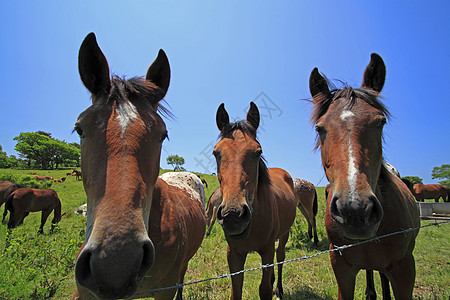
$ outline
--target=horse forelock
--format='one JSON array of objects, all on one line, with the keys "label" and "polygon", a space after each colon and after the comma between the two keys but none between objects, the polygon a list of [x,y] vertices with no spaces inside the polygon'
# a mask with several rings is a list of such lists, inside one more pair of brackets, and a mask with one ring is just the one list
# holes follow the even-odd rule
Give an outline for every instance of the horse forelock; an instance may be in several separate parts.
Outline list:
[{"label": "horse forelock", "polygon": [[[361,87],[362,88],[353,88],[349,86],[345,86],[344,88],[340,89],[335,88],[327,95],[322,94],[316,97],[313,102],[313,110],[311,118],[311,124],[316,125],[319,121],[328,111],[332,103],[339,101],[343,101],[345,106],[345,115],[341,115],[341,119],[351,115],[353,108],[359,99],[380,111],[389,121],[390,117],[390,113],[386,106],[381,102],[379,93],[370,89]],[[315,149],[319,149],[320,143],[317,134],[316,138]]]}]

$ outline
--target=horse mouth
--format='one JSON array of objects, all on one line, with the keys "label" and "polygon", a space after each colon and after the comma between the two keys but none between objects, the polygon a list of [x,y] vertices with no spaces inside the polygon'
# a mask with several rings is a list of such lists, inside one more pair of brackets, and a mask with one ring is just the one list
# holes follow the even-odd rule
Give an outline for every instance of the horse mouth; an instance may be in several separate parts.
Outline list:
[{"label": "horse mouth", "polygon": [[238,233],[230,233],[225,230],[225,228],[224,227],[224,232],[226,236],[232,239],[244,239],[248,238],[249,234],[250,234],[251,226],[251,219],[243,230],[242,232]]},{"label": "horse mouth", "polygon": [[379,226],[372,226],[368,227],[354,226],[344,226],[340,224],[337,222],[334,223],[336,224],[338,231],[339,235],[344,239],[352,242],[356,242],[363,241],[371,239],[375,237]]}]

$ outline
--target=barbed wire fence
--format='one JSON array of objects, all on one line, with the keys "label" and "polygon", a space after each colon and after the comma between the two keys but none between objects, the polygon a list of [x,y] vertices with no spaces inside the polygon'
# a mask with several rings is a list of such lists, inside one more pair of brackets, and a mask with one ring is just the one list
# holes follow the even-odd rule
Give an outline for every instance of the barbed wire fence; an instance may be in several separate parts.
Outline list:
[{"label": "barbed wire fence", "polygon": [[338,251],[341,256],[343,250],[359,246],[365,244],[373,242],[379,242],[381,239],[400,234],[404,234],[424,228],[434,226],[438,227],[443,224],[450,223],[450,219],[446,221],[442,221],[420,226],[418,227],[405,229],[395,232],[387,234],[367,240],[351,244],[339,246],[334,245],[333,249],[326,250],[312,255],[300,257],[270,264],[262,265],[258,267],[243,270],[228,274],[228,273],[223,274],[219,276],[204,279],[162,288],[158,288],[142,292],[135,294],[138,296],[144,294],[160,291],[172,289],[177,289],[186,286],[194,285],[210,281],[222,279],[226,278],[230,279],[233,275],[234,276],[248,272],[259,270],[276,266],[283,264],[299,261],[308,260],[327,253]]}]

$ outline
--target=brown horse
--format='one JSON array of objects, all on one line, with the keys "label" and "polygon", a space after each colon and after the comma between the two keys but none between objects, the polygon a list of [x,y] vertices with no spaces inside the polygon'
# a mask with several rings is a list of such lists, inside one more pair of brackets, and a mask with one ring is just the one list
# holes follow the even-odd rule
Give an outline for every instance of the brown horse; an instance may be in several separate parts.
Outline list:
[{"label": "brown horse", "polygon": [[294,186],[294,190],[295,196],[297,202],[297,206],[306,219],[308,223],[308,235],[311,240],[314,236],[314,244],[317,245],[318,241],[317,231],[316,226],[316,217],[318,210],[317,194],[314,186],[312,183],[302,179],[293,179]]},{"label": "brown horse", "polygon": [[431,184],[425,185],[421,183],[417,183],[419,184],[414,184],[413,189],[413,193],[417,201],[423,202],[425,198],[426,199],[434,199],[436,203],[440,201],[438,200],[442,197],[444,203],[450,201],[450,199],[446,199],[449,195],[449,188],[445,186],[438,184]]},{"label": "brown horse", "polygon": [[[296,207],[292,178],[286,171],[276,168],[267,168],[261,156],[262,152],[261,146],[256,139],[256,131],[259,125],[260,117],[258,107],[252,101],[246,120],[230,124],[228,115],[223,104],[219,106],[216,117],[221,139],[215,146],[213,153],[216,159],[218,176],[222,201],[217,211],[217,220],[223,229],[228,243],[227,258],[230,272],[236,272],[243,269],[247,254],[252,251],[258,252],[264,265],[273,263],[275,251],[275,241],[280,240],[276,251],[277,261],[283,261],[285,257],[285,248],[289,235],[289,231],[295,217]],[[259,294],[261,299],[271,299],[273,284],[275,277],[273,267],[263,269],[262,279],[259,288]],[[241,299],[244,274],[232,276],[232,288],[231,299]],[[283,293],[282,284],[282,263],[278,268],[277,296],[281,297]]]},{"label": "brown horse", "polygon": [[[7,196],[8,196],[14,191],[20,187],[17,184],[9,182],[10,181],[0,181],[0,208],[6,200]],[[7,212],[6,205],[5,208],[2,221],[3,222],[4,222]]]},{"label": "brown horse", "polygon": [[20,188],[10,194],[7,198],[5,206],[10,213],[10,218],[8,224],[8,229],[11,229],[23,223],[24,218],[31,212],[35,212],[42,211],[41,220],[41,224],[38,233],[43,233],[43,228],[48,217],[53,210],[54,212],[54,218],[53,218],[50,232],[52,232],[57,224],[61,219],[61,202],[56,192],[51,189],[42,189]]},{"label": "brown horse", "polygon": [[82,172],[78,170],[74,169],[72,173],[72,176],[76,176],[76,180],[81,180],[82,178]]},{"label": "brown horse", "polygon": [[[321,149],[322,162],[327,178],[331,185],[331,191],[327,199],[326,220],[327,235],[331,243],[330,248],[363,240],[409,228],[420,226],[419,212],[413,197],[401,179],[388,171],[382,162],[382,129],[389,115],[388,111],[378,98],[384,84],[385,76],[385,64],[379,55],[372,54],[370,62],[365,71],[361,88],[347,87],[330,91],[327,81],[315,68],[310,75],[310,90],[313,97],[314,108],[312,119],[318,133],[317,147]],[[339,299],[352,299],[354,294],[355,278],[360,269],[377,270],[385,274],[392,285],[393,292],[397,299],[411,299],[415,278],[415,263],[412,253],[418,231],[411,232],[382,239],[378,242],[374,242],[343,250],[342,254],[335,252],[330,252],[330,258],[339,288]]]},{"label": "brown horse", "polygon": [[[79,54],[79,70],[82,82],[92,95],[92,105],[80,115],[74,129],[81,137],[81,168],[84,186],[87,196],[87,225],[84,243],[77,257],[75,272],[77,290],[73,296],[80,299],[107,299],[153,297],[157,299],[172,299],[178,290],[172,289],[150,292],[154,288],[162,288],[182,283],[190,258],[195,254],[203,239],[206,227],[203,187],[199,179],[191,173],[180,175],[177,181],[184,182],[185,186],[180,186],[176,180],[165,181],[158,178],[162,142],[168,136],[165,124],[158,111],[165,111],[160,103],[168,89],[170,77],[170,66],[164,51],[160,50],[156,59],[150,67],[145,78],[131,78],[127,80],[114,76],[110,78],[108,62],[98,45],[94,34],[90,33],[82,43]],[[180,287],[177,297],[181,299],[182,291]],[[187,189],[186,185],[200,185]]]},{"label": "brown horse", "polygon": [[222,199],[220,191],[220,187],[218,187],[213,193],[210,197],[208,203],[206,211],[206,215],[208,227],[206,234],[206,236],[209,236],[211,232],[213,226],[216,220],[217,216],[217,210],[219,206],[222,202]]},{"label": "brown horse", "polygon": [[35,180],[38,181],[42,181],[44,182],[53,180],[53,177],[49,176],[35,176]]}]

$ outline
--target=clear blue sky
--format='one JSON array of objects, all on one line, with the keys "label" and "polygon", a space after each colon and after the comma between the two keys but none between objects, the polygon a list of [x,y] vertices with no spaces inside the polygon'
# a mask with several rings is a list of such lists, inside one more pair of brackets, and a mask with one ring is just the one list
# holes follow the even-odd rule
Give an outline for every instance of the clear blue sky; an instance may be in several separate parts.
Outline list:
[{"label": "clear blue sky", "polygon": [[[231,117],[235,119],[243,118],[250,101],[255,101],[260,107],[264,129],[259,132],[259,139],[269,166],[285,168],[293,177],[306,179],[317,185],[324,175],[319,152],[313,152],[315,133],[309,121],[311,105],[300,99],[310,98],[308,81],[311,70],[316,66],[331,79],[339,79],[358,87],[372,51],[379,53],[387,65],[387,76],[383,92],[384,100],[394,118],[385,128],[384,155],[387,161],[397,167],[402,176],[413,175],[423,178],[425,183],[435,182],[430,178],[433,167],[450,163],[449,151],[450,145],[449,127],[450,101],[447,90],[450,83],[449,1],[234,1],[1,1],[0,6],[0,37],[1,94],[0,144],[8,155],[15,154],[13,138],[23,132],[42,130],[53,133],[53,137],[71,142],[79,142],[78,136],[71,133],[78,115],[90,105],[89,94],[79,79],[77,57],[80,44],[88,32],[95,32],[99,44],[108,59],[112,73],[129,76],[143,76],[160,48],[166,50],[172,69],[171,84],[166,99],[176,119],[166,121],[170,138],[163,146],[161,166],[168,167],[165,162],[168,155],[177,154],[184,157],[188,171],[215,172],[211,148],[217,140],[218,132],[215,123],[215,114],[220,103],[224,102]],[[324,178],[318,186],[327,184]]]}]

